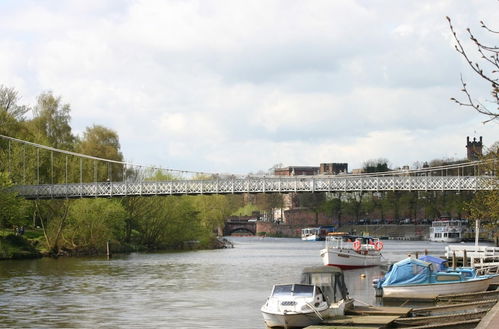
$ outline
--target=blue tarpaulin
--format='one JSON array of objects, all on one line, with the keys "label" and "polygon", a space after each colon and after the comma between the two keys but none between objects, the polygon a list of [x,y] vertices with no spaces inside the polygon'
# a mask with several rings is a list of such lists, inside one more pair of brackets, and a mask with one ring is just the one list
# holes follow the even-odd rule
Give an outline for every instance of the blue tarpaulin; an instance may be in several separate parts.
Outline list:
[{"label": "blue tarpaulin", "polygon": [[382,287],[394,285],[421,284],[429,283],[431,276],[431,263],[416,259],[411,258],[407,258],[392,265],[391,271],[387,273],[384,278],[381,282]]},{"label": "blue tarpaulin", "polygon": [[446,271],[447,267],[447,260],[445,260],[441,258],[428,255],[424,255],[424,256],[419,257],[419,261],[420,260],[434,264],[433,266],[433,270],[438,271]]}]

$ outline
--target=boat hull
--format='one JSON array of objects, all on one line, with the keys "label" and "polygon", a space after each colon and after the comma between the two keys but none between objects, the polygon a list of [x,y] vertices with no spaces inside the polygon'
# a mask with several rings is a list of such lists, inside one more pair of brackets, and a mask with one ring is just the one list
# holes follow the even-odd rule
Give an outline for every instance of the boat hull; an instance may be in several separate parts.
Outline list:
[{"label": "boat hull", "polygon": [[462,293],[469,293],[483,291],[487,290],[487,289],[492,282],[492,278],[475,279],[459,282],[451,282],[427,284],[405,285],[396,285],[383,287],[383,298],[395,298],[418,299],[433,299],[440,295],[452,294],[457,292]]},{"label": "boat hull", "polygon": [[[288,313],[284,314],[280,313],[273,313],[267,312],[262,309],[262,314],[267,327],[303,328],[312,325],[321,323],[322,321],[315,312],[311,311],[306,313]],[[328,310],[324,310],[326,311],[318,312],[322,318],[326,317],[328,314]]]},{"label": "boat hull", "polygon": [[319,241],[324,240],[318,235],[311,235],[307,236],[302,236],[301,240],[302,239],[304,241]]},{"label": "boat hull", "polygon": [[381,265],[381,253],[368,254],[366,255],[360,254],[352,250],[344,249],[341,250],[337,249],[332,249],[330,248],[321,250],[321,255],[324,265],[329,266],[335,266],[339,267],[343,269],[352,269],[370,267],[377,266]]}]

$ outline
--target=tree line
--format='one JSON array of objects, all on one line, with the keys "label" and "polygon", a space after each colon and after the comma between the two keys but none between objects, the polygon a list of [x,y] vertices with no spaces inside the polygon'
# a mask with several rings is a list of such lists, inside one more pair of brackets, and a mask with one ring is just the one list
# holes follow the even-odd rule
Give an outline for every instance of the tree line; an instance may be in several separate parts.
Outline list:
[{"label": "tree line", "polygon": [[[104,251],[107,242],[111,241],[114,247],[126,250],[150,250],[182,248],[184,241],[197,240],[201,247],[210,247],[226,219],[231,216],[249,216],[257,212],[266,214],[265,218],[270,221],[280,220],[276,216],[276,210],[287,206],[285,196],[280,194],[140,197],[129,197],[113,199],[48,200],[27,201],[8,191],[8,187],[21,182],[41,184],[62,183],[66,181],[121,181],[125,176],[132,177],[135,173],[119,164],[97,167],[91,161],[55,157],[48,152],[38,152],[22,148],[12,148],[4,141],[0,141],[0,229],[9,230],[16,226],[24,226],[38,229],[41,233],[36,241],[41,249],[50,254],[67,253],[99,253]],[[291,195],[291,206],[305,208],[316,215],[328,216],[332,223],[344,224],[366,219],[376,219],[382,223],[395,222],[408,218],[415,222],[424,219],[434,219],[444,215],[462,218],[497,219],[498,192],[496,188],[489,192],[463,192],[459,193],[435,192],[339,193],[332,194],[308,193]],[[0,85],[0,134],[44,145],[106,159],[123,161],[124,157],[121,151],[118,133],[104,126],[95,124],[86,128],[81,136],[74,134],[71,125],[71,106],[50,92],[41,93],[34,107],[19,104],[20,98],[16,90]],[[363,168],[365,172],[382,172],[391,170],[387,159],[366,160]],[[177,179],[173,176],[165,177],[159,172],[151,172],[149,179]],[[432,160],[428,166],[447,165],[451,160]],[[486,157],[497,157],[497,143],[487,152]],[[17,167],[38,168],[34,170],[8,170]],[[82,166],[90,170],[77,171]]]},{"label": "tree line", "polygon": [[[64,183],[71,174],[70,180],[95,181],[122,180],[123,170],[121,164],[112,164],[116,168],[100,167],[95,170],[83,170],[84,177],[76,177],[81,174],[76,168],[81,165],[74,159],[69,160],[44,152],[19,147],[15,149],[3,139],[0,146],[0,229],[7,233],[17,226],[36,228],[41,233],[35,241],[43,252],[51,254],[67,253],[78,254],[101,253],[109,240],[115,248],[127,250],[181,249],[184,241],[199,241],[199,247],[209,247],[214,243],[215,233],[227,217],[243,206],[243,196],[203,196],[131,197],[112,199],[46,200],[26,201],[7,190],[14,182],[19,183],[43,184]],[[19,104],[20,97],[15,89],[0,85],[0,134],[51,147],[117,161],[123,161],[118,133],[104,126],[95,124],[86,128],[81,137],[74,134],[71,125],[71,106],[50,92],[39,94],[35,107]],[[8,170],[24,166],[38,168],[34,170]],[[95,165],[90,162],[82,164],[88,169]],[[150,173],[157,176],[161,173]],[[162,177],[172,179],[176,177]]]}]

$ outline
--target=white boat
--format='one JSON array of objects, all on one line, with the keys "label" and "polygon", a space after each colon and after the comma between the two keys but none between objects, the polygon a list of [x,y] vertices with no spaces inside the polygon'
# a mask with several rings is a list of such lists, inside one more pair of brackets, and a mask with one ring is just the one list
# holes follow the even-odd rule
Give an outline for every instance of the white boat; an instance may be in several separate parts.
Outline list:
[{"label": "white boat", "polygon": [[353,300],[348,297],[348,292],[346,287],[341,269],[334,267],[325,267],[321,266],[305,268],[302,274],[302,280],[300,284],[282,284],[274,285],[270,296],[261,308],[261,310],[265,323],[269,327],[300,328],[319,323],[328,318],[336,316],[344,315],[345,309],[353,306]]},{"label": "white boat", "polygon": [[308,227],[310,228],[305,228],[301,230],[301,239],[305,241],[320,241],[320,228],[318,227]]},{"label": "white boat", "polygon": [[447,217],[443,217],[438,220],[433,221],[430,230],[430,235],[429,240],[436,242],[446,242],[448,243],[459,242],[463,239],[463,235],[467,228],[467,220],[451,219]]},{"label": "white boat", "polygon": [[478,275],[470,269],[465,269],[438,271],[433,270],[432,263],[412,258],[408,258],[394,264],[388,273],[377,283],[377,287],[382,289],[383,294],[383,298],[425,299],[433,299],[440,295],[452,294],[457,292],[462,293],[467,293],[485,291],[493,281],[493,276],[487,275]]},{"label": "white boat", "polygon": [[377,238],[367,237],[358,237],[349,235],[345,233],[337,232],[326,237],[325,248],[321,250],[320,254],[324,265],[329,266],[336,266],[345,269],[351,269],[377,266],[382,264],[382,258],[381,251],[383,248],[383,242]]},{"label": "white boat", "polygon": [[335,228],[334,226],[321,226],[319,227],[311,227],[302,229],[301,234],[301,239],[307,241],[321,241],[325,240],[325,238],[329,233],[334,232]]}]

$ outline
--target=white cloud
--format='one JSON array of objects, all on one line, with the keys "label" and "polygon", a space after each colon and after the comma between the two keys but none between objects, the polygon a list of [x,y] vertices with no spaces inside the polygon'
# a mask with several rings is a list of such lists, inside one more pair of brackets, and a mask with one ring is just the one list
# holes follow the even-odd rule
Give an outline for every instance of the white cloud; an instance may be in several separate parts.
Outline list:
[{"label": "white cloud", "polygon": [[[499,139],[496,129],[481,125],[479,116],[450,102],[448,98],[459,96],[459,73],[474,82],[465,65],[453,48],[445,16],[452,16],[457,28],[476,27],[481,19],[492,21],[496,3],[483,0],[472,4],[446,1],[391,2],[385,1],[269,1],[112,1],[60,2],[47,0],[38,2],[12,2],[0,4],[0,48],[9,50],[0,52],[0,83],[18,89],[24,100],[33,102],[39,93],[50,89],[71,104],[74,130],[80,132],[94,123],[107,126],[119,132],[125,157],[134,161],[191,170],[246,173],[269,169],[273,164],[310,165],[333,161],[350,162],[350,169],[370,158],[385,157],[395,165],[411,164],[415,161],[464,154],[465,135],[483,135],[487,144]],[[471,84],[479,90],[488,90],[487,86]]]}]

